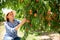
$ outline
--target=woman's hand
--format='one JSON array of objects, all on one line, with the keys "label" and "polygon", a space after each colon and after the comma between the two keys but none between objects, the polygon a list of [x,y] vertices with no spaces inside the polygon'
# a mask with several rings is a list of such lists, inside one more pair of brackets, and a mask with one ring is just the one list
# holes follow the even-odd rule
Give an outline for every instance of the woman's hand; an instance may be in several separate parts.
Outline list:
[{"label": "woman's hand", "polygon": [[21,23],[24,24],[26,22],[26,18],[24,18]]},{"label": "woman's hand", "polygon": [[26,18],[24,18],[20,24],[15,27],[15,30],[19,30],[17,29],[22,26],[26,21]]}]

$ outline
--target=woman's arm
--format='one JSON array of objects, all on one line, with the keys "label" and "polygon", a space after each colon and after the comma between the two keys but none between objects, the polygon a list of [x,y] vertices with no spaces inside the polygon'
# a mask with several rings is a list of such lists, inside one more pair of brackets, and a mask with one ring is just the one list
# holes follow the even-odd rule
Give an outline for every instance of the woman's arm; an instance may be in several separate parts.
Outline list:
[{"label": "woman's arm", "polygon": [[11,28],[5,21],[4,24],[5,26],[8,31],[12,33],[16,32],[20,26],[21,27],[26,21],[26,18],[24,18],[21,23],[14,28]]},{"label": "woman's arm", "polygon": [[20,27],[26,22],[26,18],[24,18],[21,22],[21,23],[16,26],[15,29],[16,30],[20,29],[18,28]]}]

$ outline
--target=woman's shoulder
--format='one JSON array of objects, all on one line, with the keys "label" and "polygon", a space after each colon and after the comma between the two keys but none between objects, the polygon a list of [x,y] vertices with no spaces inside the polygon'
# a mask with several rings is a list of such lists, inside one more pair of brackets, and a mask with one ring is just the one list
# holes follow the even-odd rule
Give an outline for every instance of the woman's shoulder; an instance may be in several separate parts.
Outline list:
[{"label": "woman's shoulder", "polygon": [[21,21],[17,19],[15,19],[15,22],[19,23],[17,24],[21,23]]},{"label": "woman's shoulder", "polygon": [[4,24],[7,24],[9,22],[5,21]]},{"label": "woman's shoulder", "polygon": [[21,20],[15,19],[13,20],[15,21],[19,21]]},{"label": "woman's shoulder", "polygon": [[15,19],[16,22],[21,22],[21,20]]}]

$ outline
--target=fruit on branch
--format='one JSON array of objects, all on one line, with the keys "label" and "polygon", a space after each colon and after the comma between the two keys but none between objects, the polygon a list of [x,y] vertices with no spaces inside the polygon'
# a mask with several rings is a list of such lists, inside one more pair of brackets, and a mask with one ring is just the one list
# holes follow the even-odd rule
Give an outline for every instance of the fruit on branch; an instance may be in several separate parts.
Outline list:
[{"label": "fruit on branch", "polygon": [[31,16],[32,14],[32,10],[30,8],[29,13]]}]

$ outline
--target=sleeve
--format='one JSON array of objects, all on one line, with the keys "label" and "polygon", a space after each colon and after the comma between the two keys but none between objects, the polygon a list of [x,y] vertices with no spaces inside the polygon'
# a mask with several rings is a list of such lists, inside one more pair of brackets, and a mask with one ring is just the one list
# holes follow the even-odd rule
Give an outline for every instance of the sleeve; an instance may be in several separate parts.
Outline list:
[{"label": "sleeve", "polygon": [[6,30],[10,31],[11,33],[16,32],[15,28],[11,28],[7,23],[4,23],[4,24],[6,28]]}]

